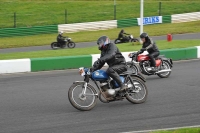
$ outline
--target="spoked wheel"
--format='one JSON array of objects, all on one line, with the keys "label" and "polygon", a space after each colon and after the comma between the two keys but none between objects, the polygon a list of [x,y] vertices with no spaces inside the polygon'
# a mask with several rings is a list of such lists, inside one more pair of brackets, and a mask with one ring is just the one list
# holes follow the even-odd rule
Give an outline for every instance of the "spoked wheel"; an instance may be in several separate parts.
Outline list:
[{"label": "spoked wheel", "polygon": [[52,44],[51,42],[51,48],[54,50],[58,49],[57,42],[53,42]]},{"label": "spoked wheel", "polygon": [[116,44],[120,43],[121,41],[117,39],[113,42]]},{"label": "spoked wheel", "polygon": [[139,40],[137,39],[132,39],[131,42],[139,42]]},{"label": "spoked wheel", "polygon": [[138,74],[139,70],[138,70],[137,66],[134,65],[129,68],[131,69],[133,73]]},{"label": "spoked wheel", "polygon": [[[164,61],[163,60],[163,65],[161,65],[161,70],[171,69],[171,68],[168,62]],[[162,78],[166,78],[170,76],[171,72],[170,70],[170,72],[166,72],[157,74],[158,76]]]},{"label": "spoked wheel", "polygon": [[86,92],[84,96],[83,92],[84,88],[84,83],[76,83],[74,84],[69,88],[68,95],[69,100],[73,107],[74,107],[79,110],[84,111],[88,111],[94,108],[96,104],[97,100],[97,93],[95,89],[89,84],[87,86]]},{"label": "spoked wheel", "polygon": [[[134,83],[135,88],[133,87],[128,89],[127,91],[128,95],[127,93],[126,98],[129,102],[136,104],[139,104],[145,102],[147,98],[148,92],[147,88],[144,82],[138,78],[134,77],[132,77],[132,79]],[[130,79],[127,83],[127,84],[131,84]]]},{"label": "spoked wheel", "polygon": [[68,48],[70,48],[70,49],[75,47],[77,45],[72,41],[71,40],[68,44]]}]

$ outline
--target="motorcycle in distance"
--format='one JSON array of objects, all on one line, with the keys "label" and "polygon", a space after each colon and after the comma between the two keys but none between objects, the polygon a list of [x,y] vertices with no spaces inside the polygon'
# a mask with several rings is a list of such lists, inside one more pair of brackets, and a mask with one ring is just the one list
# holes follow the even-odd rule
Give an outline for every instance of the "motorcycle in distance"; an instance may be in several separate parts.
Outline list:
[{"label": "motorcycle in distance", "polygon": [[[136,75],[131,71],[131,69],[119,75],[122,81],[126,85],[127,89],[121,92],[120,91],[119,86],[116,81],[110,78],[104,70],[99,70],[92,72],[91,73],[89,68],[85,68],[81,67],[83,68],[79,68],[79,71],[80,75],[84,77],[84,81],[75,81],[71,86],[68,91],[68,98],[72,106],[77,109],[83,111],[88,111],[94,108],[97,102],[98,97],[100,101],[104,103],[108,103],[114,101],[122,100],[125,98],[130,102],[135,104],[139,104],[145,102],[147,98],[148,92],[147,88],[145,84],[146,81],[144,77],[140,74]],[[94,82],[94,83],[98,89],[98,91],[88,82],[90,81]]]},{"label": "motorcycle in distance", "polygon": [[163,55],[156,58],[155,57],[157,71],[152,71],[150,59],[147,55],[142,54],[138,54],[142,52],[138,51],[139,52],[130,53],[128,56],[133,59],[126,64],[137,74],[139,72],[140,72],[145,75],[157,75],[161,78],[166,78],[170,76],[171,72],[171,68],[173,67],[173,63],[172,59],[169,59],[167,58]]},{"label": "motorcycle in distance", "polygon": [[122,43],[135,42],[139,42],[139,40],[138,39],[133,37],[133,35],[129,35],[125,37],[127,39],[117,39],[113,42],[116,44]]},{"label": "motorcycle in distance", "polygon": [[65,48],[66,46],[71,49],[75,47],[77,45],[70,39],[72,38],[65,37],[64,39],[65,43],[61,44],[57,42],[53,42],[51,43],[51,47],[54,51],[55,50],[59,48]]}]

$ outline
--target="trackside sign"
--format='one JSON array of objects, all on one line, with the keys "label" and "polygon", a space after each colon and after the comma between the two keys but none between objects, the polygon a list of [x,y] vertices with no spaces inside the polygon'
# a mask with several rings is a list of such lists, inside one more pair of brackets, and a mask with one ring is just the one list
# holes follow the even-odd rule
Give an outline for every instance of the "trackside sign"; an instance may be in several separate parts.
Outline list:
[{"label": "trackside sign", "polygon": [[[162,23],[162,16],[154,16],[150,17],[144,17],[143,20],[143,25],[147,25],[152,24]],[[139,26],[140,24],[140,18],[137,18],[138,24]]]}]

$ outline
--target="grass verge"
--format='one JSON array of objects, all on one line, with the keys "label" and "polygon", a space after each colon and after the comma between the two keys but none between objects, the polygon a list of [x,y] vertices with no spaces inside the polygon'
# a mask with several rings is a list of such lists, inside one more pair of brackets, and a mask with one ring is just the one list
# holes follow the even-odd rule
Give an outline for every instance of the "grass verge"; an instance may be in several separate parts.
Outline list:
[{"label": "grass verge", "polygon": [[[68,49],[52,50],[38,51],[30,52],[26,52],[12,53],[0,54],[0,59],[12,59],[29,58],[38,58],[47,57],[66,56],[71,56],[82,55],[95,54],[99,54],[100,52],[97,48],[97,46],[93,46],[93,47],[82,48]],[[175,40],[171,42],[163,41],[157,41],[157,44],[160,50],[165,49],[178,48],[182,48],[196,46],[200,45],[200,40]],[[129,44],[119,44],[117,45],[121,52],[132,51],[136,51],[142,48],[140,44],[136,44],[134,45],[131,43],[127,43]]]},{"label": "grass verge", "polygon": [[[113,5],[113,0],[54,0],[0,0],[0,28],[13,27],[14,20],[13,16],[15,11],[17,16],[16,23],[17,27],[36,26],[34,25],[40,26],[44,25],[61,24],[65,23],[65,9],[67,9],[67,23],[88,22],[95,21],[110,20],[114,20]],[[193,1],[185,0],[148,0],[144,2],[144,16],[153,16],[158,15],[158,6],[159,2],[162,2],[161,15],[167,15],[180,13],[191,12],[199,11],[200,1],[198,0],[191,0]],[[136,0],[117,0],[116,2],[117,6],[116,13],[117,19],[130,18],[136,18],[140,16],[140,1]]]},{"label": "grass verge", "polygon": [[[165,35],[169,33],[173,34],[192,33],[200,32],[200,21],[193,21],[195,22],[190,22],[175,24],[166,24],[148,25],[144,26],[144,31],[147,32],[151,36]],[[56,40],[56,38],[57,34],[46,34],[42,35],[26,36],[20,37],[16,37],[0,38],[0,47],[1,49],[4,48],[21,47],[36,46],[46,45],[50,45],[50,43]],[[81,42],[96,41],[100,36],[105,35],[109,36],[111,39],[115,39],[118,35],[118,32],[121,30],[118,28],[114,29],[105,30],[97,31],[93,31],[81,32],[66,34],[65,35],[69,36],[76,42]],[[127,33],[130,33],[136,36],[137,38],[139,35],[139,26],[136,26],[132,27],[124,28]]]},{"label": "grass verge", "polygon": [[149,132],[152,133],[200,133],[200,128],[186,128],[182,129],[174,130],[165,131],[161,131]]}]

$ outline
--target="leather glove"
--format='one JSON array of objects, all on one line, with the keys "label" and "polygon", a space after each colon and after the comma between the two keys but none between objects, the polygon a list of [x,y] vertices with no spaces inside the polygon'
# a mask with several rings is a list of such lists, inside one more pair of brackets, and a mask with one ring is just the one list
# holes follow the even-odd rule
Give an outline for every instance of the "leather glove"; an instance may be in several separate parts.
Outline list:
[{"label": "leather glove", "polygon": [[90,69],[91,74],[93,71],[94,73],[94,68],[93,67],[91,68]]}]

